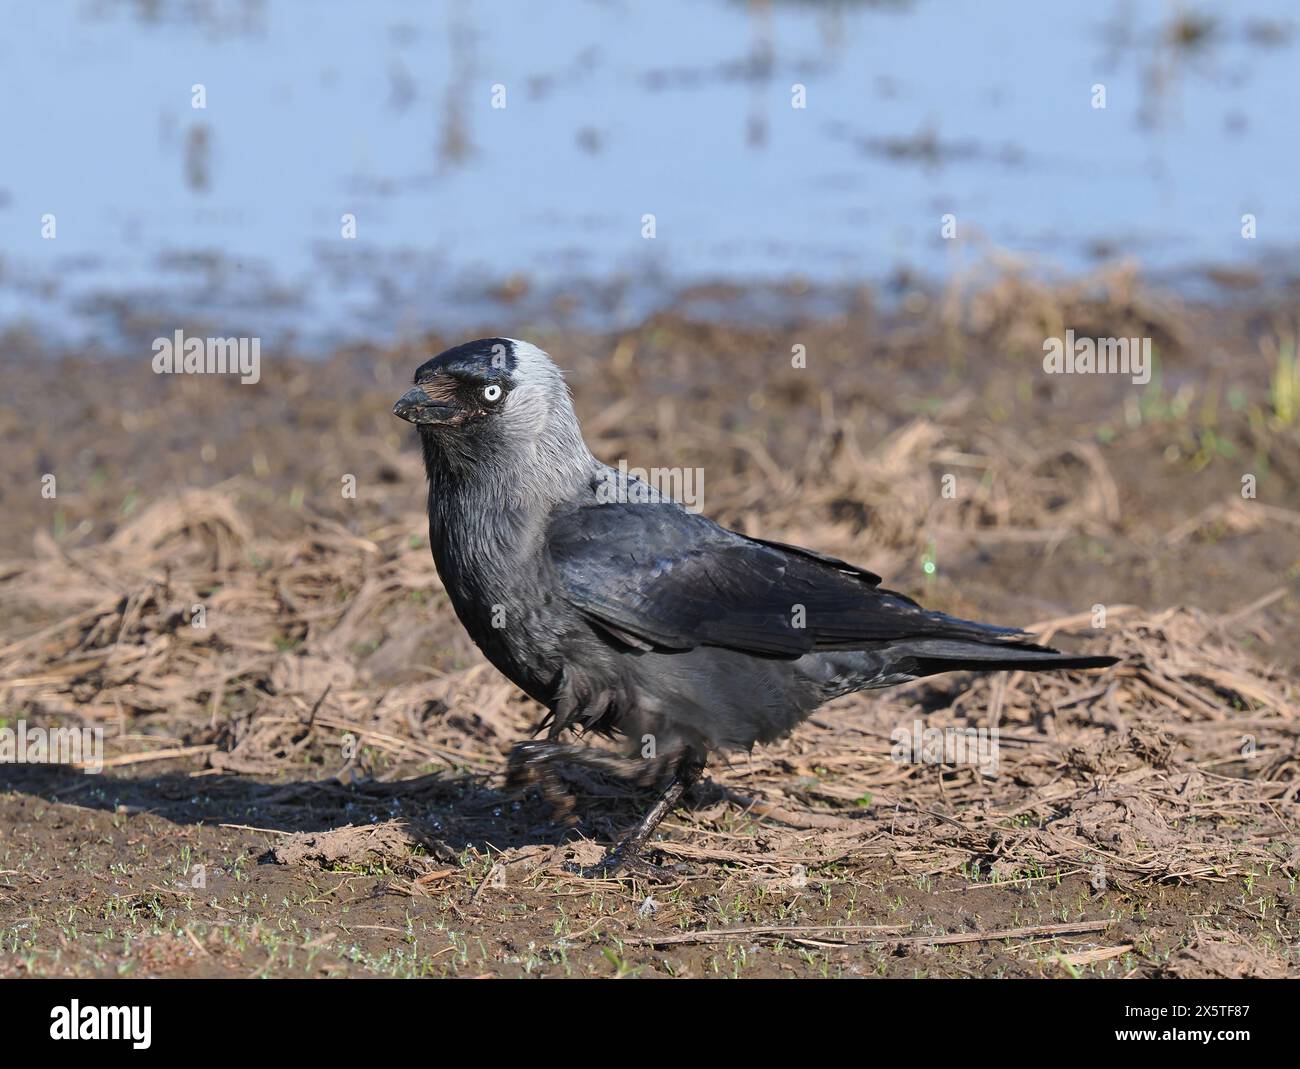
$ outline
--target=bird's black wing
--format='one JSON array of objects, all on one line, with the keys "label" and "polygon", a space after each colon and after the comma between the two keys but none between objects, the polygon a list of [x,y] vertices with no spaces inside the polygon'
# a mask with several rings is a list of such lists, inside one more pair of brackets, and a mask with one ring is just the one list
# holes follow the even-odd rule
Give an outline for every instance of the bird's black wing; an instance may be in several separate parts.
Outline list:
[{"label": "bird's black wing", "polygon": [[1023,637],[1021,632],[974,623],[925,610],[904,596],[879,587],[880,577],[841,561],[792,546],[746,538],[671,503],[595,505],[574,510],[553,518],[548,545],[566,599],[589,619],[626,643],[637,647],[684,650],[703,645],[723,647],[761,655],[795,657],[814,650],[859,649],[880,642],[924,637],[973,639],[987,643]]}]

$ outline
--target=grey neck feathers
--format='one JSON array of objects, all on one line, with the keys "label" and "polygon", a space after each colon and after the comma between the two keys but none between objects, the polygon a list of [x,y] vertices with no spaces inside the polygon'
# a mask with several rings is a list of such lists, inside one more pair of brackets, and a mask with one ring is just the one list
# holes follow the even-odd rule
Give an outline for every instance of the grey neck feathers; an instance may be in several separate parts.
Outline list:
[{"label": "grey neck feathers", "polygon": [[581,497],[598,465],[584,442],[568,392],[557,370],[554,378],[522,386],[512,393],[494,425],[473,436],[424,434],[422,442],[429,481],[429,513],[432,548],[440,570],[449,562],[460,568],[489,569],[508,567],[532,556],[544,542],[546,521],[556,507]]}]

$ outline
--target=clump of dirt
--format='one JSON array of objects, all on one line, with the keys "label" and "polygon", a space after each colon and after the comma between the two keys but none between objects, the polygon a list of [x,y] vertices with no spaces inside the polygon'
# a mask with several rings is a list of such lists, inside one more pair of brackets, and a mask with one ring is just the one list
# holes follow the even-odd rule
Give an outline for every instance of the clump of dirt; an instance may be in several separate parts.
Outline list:
[{"label": "clump of dirt", "polygon": [[[370,826],[347,826],[325,832],[297,832],[279,839],[269,852],[270,859],[279,864],[294,865],[315,865],[323,869],[338,869],[348,865],[364,867],[374,864],[385,864],[400,858],[408,870],[417,867],[412,864],[417,852],[432,853],[434,860],[454,860],[457,854],[441,842],[424,840],[414,834],[404,822],[388,821]],[[426,864],[412,875],[426,875],[431,866]]]},{"label": "clump of dirt", "polygon": [[1171,962],[1163,968],[1161,975],[1185,979],[1224,979],[1241,978],[1276,979],[1286,975],[1285,963],[1273,955],[1263,956],[1241,936],[1233,931],[1214,930],[1198,932],[1192,944],[1178,951]]}]

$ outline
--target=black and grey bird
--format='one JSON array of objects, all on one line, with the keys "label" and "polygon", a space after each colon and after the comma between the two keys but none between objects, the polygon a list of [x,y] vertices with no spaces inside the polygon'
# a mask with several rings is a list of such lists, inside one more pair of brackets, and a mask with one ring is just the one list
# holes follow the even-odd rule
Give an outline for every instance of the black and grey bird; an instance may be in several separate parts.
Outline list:
[{"label": "black and grey bird", "polygon": [[[1033,670],[1100,668],[1116,663],[1111,656],[1070,656],[1030,642],[1024,632],[929,612],[864,569],[820,553],[729,531],[593,457],[584,441],[562,373],[545,353],[527,342],[491,337],[457,346],[422,364],[393,412],[418,427],[429,482],[428,511],[432,556],[458,618],[492,664],[548,710],[546,739],[519,744],[510,757],[512,780],[554,782],[553,762],[569,762],[616,769],[643,785],[662,784],[662,793],[640,824],[608,855],[601,872],[633,864],[654,828],[714,754],[739,751],[783,737],[827,700],[864,689],[884,687],[951,670]],[[559,742],[565,732],[590,732],[626,739],[629,757]]]}]

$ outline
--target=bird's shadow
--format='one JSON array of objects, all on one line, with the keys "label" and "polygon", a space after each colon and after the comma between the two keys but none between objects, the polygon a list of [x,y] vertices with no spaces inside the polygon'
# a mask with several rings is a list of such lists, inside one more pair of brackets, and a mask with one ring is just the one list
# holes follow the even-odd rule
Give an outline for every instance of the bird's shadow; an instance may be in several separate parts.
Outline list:
[{"label": "bird's shadow", "polygon": [[397,820],[405,824],[414,837],[440,856],[460,855],[463,851],[494,852],[532,845],[559,845],[582,837],[608,844],[635,822],[652,799],[652,793],[626,787],[585,770],[565,769],[563,778],[574,789],[574,821],[566,824],[535,791],[495,787],[487,773],[448,771],[391,781],[362,780],[348,785],[335,778],[264,781],[240,774],[123,776],[108,773],[88,774],[55,765],[8,765],[0,779],[0,790],[15,791],[50,802],[109,812],[147,813],[180,826],[229,826],[283,833],[318,833]]}]

